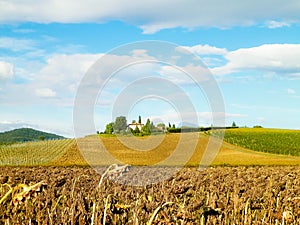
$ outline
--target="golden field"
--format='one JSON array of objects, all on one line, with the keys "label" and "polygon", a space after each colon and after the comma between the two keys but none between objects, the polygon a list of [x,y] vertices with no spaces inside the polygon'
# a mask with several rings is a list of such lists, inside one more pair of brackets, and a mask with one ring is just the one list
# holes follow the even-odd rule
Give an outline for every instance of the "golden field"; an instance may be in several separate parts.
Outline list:
[{"label": "golden field", "polygon": [[[100,136],[94,135],[76,140],[72,139],[64,140],[37,142],[31,142],[6,146],[0,146],[0,164],[3,166],[7,165],[14,166],[24,166],[53,165],[58,166],[79,165],[83,166],[88,165],[109,165],[114,163],[136,165],[150,165],[173,166],[185,164],[187,166],[198,166],[205,152],[208,159],[203,162],[214,165],[212,166],[225,165],[235,166],[244,165],[300,165],[300,157],[281,154],[274,154],[255,151],[222,141],[218,138],[201,133],[180,133],[178,134],[156,135],[145,137],[130,137]],[[245,132],[245,134],[252,132],[272,132],[275,130],[261,129],[238,129],[229,132]],[[289,132],[281,132],[286,134]],[[210,159],[214,159],[212,163]]]},{"label": "golden field", "polygon": [[[220,144],[220,148],[215,158],[211,164],[215,166],[220,165],[228,165],[232,166],[247,165],[300,165],[300,157],[259,152],[251,150],[225,142],[220,143],[219,139],[204,134],[194,133],[187,133],[185,134],[170,134],[163,136],[163,141],[160,136],[142,137],[125,137],[120,140],[116,137],[104,137],[100,138],[96,136],[85,138],[77,141],[81,151],[75,148],[67,150],[65,154],[56,161],[60,164],[68,163],[68,158],[71,162],[82,165],[83,162],[81,154],[88,158],[91,164],[107,165],[116,162],[115,159],[122,163],[134,165],[153,165],[161,162],[172,155],[173,161],[169,161],[164,165],[169,166],[176,165],[176,159],[186,158],[187,152],[185,150],[186,146],[193,146],[187,151],[193,153],[187,162],[185,166],[198,166],[205,151],[206,151],[209,141],[211,141],[211,148]],[[147,146],[152,147],[156,143],[161,143],[152,149],[147,151]],[[144,143],[145,149],[138,148]],[[185,139],[181,141],[182,135],[186,135]],[[134,150],[129,147],[133,147],[140,150]],[[126,146],[129,142],[132,146]],[[103,145],[99,146],[100,140]],[[173,150],[178,148],[176,152]],[[135,144],[131,143],[138,142]]]}]

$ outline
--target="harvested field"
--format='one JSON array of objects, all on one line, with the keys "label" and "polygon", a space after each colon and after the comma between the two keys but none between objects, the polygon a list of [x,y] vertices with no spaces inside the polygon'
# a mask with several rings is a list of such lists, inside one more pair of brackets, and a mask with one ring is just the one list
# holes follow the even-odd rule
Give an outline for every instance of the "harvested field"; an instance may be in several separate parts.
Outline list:
[{"label": "harvested field", "polygon": [[[264,152],[258,152],[224,142],[217,138],[206,135],[202,133],[185,133],[183,134],[170,134],[165,136],[161,135],[137,138],[125,137],[119,139],[116,137],[99,137],[95,135],[83,138],[76,140],[72,139],[52,141],[30,142],[11,145],[6,145],[0,146],[0,166],[70,166],[74,165],[81,166],[95,165],[106,166],[116,163],[121,163],[139,166],[150,165],[160,163],[160,166],[178,166],[186,164],[188,166],[198,166],[207,148],[210,141],[212,145],[210,150],[217,149],[220,143],[220,148],[215,159],[212,163],[213,166],[219,165],[242,166],[265,165],[271,166],[280,165],[295,166],[300,164],[300,156],[272,154]],[[99,147],[100,140],[106,149]],[[122,141],[128,145],[124,145]],[[177,152],[174,151],[177,147]],[[173,157],[168,159],[171,155]]]},{"label": "harvested field", "polygon": [[[126,146],[116,137],[111,137],[101,138],[102,143],[105,144],[106,150],[99,149],[99,138],[95,136],[83,138],[78,141],[80,149],[75,144],[70,148],[66,149],[64,155],[48,163],[48,165],[61,165],[65,166],[72,165],[98,165],[107,166],[113,163],[117,163],[114,160],[116,159],[125,164],[135,165],[137,166],[152,165],[156,163],[161,162],[171,155],[173,155],[173,159],[170,161],[163,164],[163,166],[177,166],[183,163],[176,161],[176,159],[182,159],[187,157],[187,153],[186,146],[191,146],[195,145],[193,149],[193,154],[186,161],[186,166],[194,166],[198,167],[210,139],[211,138],[212,144],[218,144],[221,140],[207,135],[194,133],[188,133],[186,134],[174,134],[166,135],[162,142],[156,147],[148,151],[142,151],[132,149]],[[263,166],[279,166],[300,166],[300,157],[294,156],[273,154],[255,151],[243,148],[226,142],[222,142],[218,153],[215,159],[212,163],[213,166],[225,165],[236,166],[252,166],[256,165]],[[152,145],[151,141],[156,142],[156,140],[161,138],[158,136],[154,136],[150,138],[138,138],[139,143],[135,146],[139,146],[144,141],[149,141],[146,146]],[[174,150],[178,144],[178,142],[182,136],[187,138],[176,154]],[[127,143],[134,143],[134,138],[124,137],[125,141],[127,138]],[[108,157],[106,151],[108,151],[110,155]],[[88,159],[89,164],[84,160]],[[110,157],[113,156],[113,161]]]},{"label": "harvested field", "polygon": [[[0,224],[150,224],[300,224],[300,167],[287,166],[283,167],[240,167],[213,167],[200,171],[195,168],[185,168],[176,175],[160,183],[140,187],[122,185],[105,178],[97,189],[101,176],[107,167],[100,168],[98,173],[87,167],[0,167]],[[139,167],[132,168],[140,172],[145,168]],[[122,176],[126,176],[125,172]]]}]

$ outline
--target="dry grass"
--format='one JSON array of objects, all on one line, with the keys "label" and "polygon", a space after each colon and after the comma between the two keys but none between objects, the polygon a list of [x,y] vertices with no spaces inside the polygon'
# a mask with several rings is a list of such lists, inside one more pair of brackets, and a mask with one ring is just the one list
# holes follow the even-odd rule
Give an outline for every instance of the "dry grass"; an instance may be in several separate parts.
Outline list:
[{"label": "dry grass", "polygon": [[[122,163],[133,165],[153,165],[165,159],[172,154],[175,154],[175,158],[182,158],[186,153],[184,146],[192,145],[193,143],[192,138],[196,138],[194,133],[190,139],[186,139],[179,152],[173,153],[180,140],[181,134],[169,134],[171,135],[166,135],[160,145],[149,151],[144,151],[134,150],[124,145],[118,138],[114,137],[101,138],[100,140],[96,136],[83,139],[78,142],[85,157],[89,159],[91,164],[108,165],[115,163],[114,159],[116,159]],[[213,165],[229,165],[231,166],[244,165],[300,165],[300,157],[263,153],[254,151],[223,142],[217,156],[213,162]],[[198,166],[207,147],[210,136],[202,134],[197,134],[197,144],[195,148],[194,153],[186,165],[189,166]],[[139,141],[155,142],[160,137],[154,136],[150,138],[139,138]],[[99,148],[99,141],[101,140],[106,149]],[[113,159],[106,157],[99,158],[99,156],[104,155],[105,157],[108,153]],[[176,165],[176,161],[171,163],[165,165],[167,166],[172,166]],[[131,141],[130,138],[133,140],[137,138],[127,137],[127,141]],[[73,157],[69,154],[66,154],[64,158]],[[182,134],[185,135],[192,135],[190,134]]]},{"label": "dry grass", "polygon": [[[170,134],[165,136],[161,135],[146,137],[124,137],[120,140],[116,137],[104,137],[92,136],[84,138],[78,140],[79,149],[75,140],[38,143],[27,143],[24,145],[18,145],[18,148],[14,147],[15,151],[9,152],[13,147],[2,147],[1,151],[0,160],[1,165],[9,165],[13,166],[20,165],[31,165],[66,166],[77,165],[81,166],[94,165],[110,165],[115,163],[119,164],[142,165],[154,165],[161,162],[165,166],[174,166],[181,163],[175,159],[182,159],[187,156],[187,145],[193,148],[193,153],[185,166],[198,166],[203,154],[207,147],[210,136],[204,134],[192,133],[186,134]],[[224,142],[223,142],[219,152],[212,165],[228,165],[232,166],[243,165],[300,165],[300,157],[272,154],[253,151]],[[170,155],[174,156],[171,161],[163,162],[163,160],[167,159]],[[105,148],[101,147],[100,142],[102,142]],[[196,143],[195,150],[192,145]],[[14,154],[17,149],[21,150]],[[181,135],[186,135],[183,139]],[[173,151],[178,147],[177,151]],[[130,146],[122,144],[125,143]]]}]

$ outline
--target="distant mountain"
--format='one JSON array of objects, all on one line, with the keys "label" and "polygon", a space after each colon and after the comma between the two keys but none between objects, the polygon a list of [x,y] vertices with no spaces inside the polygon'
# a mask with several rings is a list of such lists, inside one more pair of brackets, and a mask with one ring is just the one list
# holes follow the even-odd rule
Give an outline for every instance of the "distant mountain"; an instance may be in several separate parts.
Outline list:
[{"label": "distant mountain", "polygon": [[0,143],[12,143],[17,142],[34,141],[39,140],[60,139],[64,139],[65,137],[54,134],[44,132],[30,128],[19,128],[21,129],[17,129],[1,133],[0,134]]}]

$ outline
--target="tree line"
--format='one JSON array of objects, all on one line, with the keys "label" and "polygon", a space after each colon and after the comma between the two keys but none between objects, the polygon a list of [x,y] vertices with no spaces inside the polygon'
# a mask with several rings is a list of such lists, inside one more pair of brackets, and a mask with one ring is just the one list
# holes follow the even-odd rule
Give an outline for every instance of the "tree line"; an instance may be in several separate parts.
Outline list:
[{"label": "tree line", "polygon": [[170,122],[169,122],[167,127],[164,123],[160,123],[155,126],[153,122],[151,122],[149,118],[147,119],[146,123],[142,126],[141,116],[138,117],[138,122],[135,120],[132,121],[131,125],[135,125],[134,129],[128,125],[127,120],[125,116],[117,116],[114,122],[111,122],[107,124],[105,129],[104,134],[132,134],[136,136],[145,136],[150,135],[154,133],[173,133],[190,132],[194,132],[207,131],[213,129],[227,129],[238,128],[238,127],[234,121],[231,126],[225,127],[217,127],[212,125],[209,127],[190,127],[186,126],[180,127],[176,127],[174,123],[172,126]]}]

